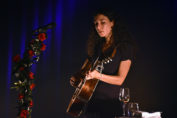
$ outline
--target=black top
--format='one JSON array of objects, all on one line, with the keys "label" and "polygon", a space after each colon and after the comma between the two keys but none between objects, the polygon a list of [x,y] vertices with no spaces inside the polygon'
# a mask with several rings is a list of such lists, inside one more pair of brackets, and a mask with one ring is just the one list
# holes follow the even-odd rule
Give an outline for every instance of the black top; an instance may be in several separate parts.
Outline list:
[{"label": "black top", "polygon": [[[94,114],[94,116],[93,115],[90,117],[94,117],[96,115],[97,118],[102,117],[108,118],[115,117],[115,115],[121,115],[122,113],[121,106],[118,98],[119,96],[119,92],[120,86],[116,85],[112,85],[101,81],[100,80],[91,99],[88,103],[86,111],[86,114]],[[129,44],[126,44],[123,49],[120,50],[119,48],[116,49],[116,53],[111,62],[107,64],[104,64],[103,74],[114,75],[116,75],[118,72],[119,66],[121,61],[124,61],[129,59],[132,60],[133,58],[133,46]],[[98,116],[98,115],[102,115],[103,116]]]}]

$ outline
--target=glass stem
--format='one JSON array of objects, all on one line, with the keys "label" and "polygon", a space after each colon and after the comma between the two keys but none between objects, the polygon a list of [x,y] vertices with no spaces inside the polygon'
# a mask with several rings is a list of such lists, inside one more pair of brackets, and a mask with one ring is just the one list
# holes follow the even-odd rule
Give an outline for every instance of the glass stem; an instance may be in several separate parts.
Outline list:
[{"label": "glass stem", "polygon": [[126,104],[127,103],[123,102],[123,116],[125,116],[125,110]]}]

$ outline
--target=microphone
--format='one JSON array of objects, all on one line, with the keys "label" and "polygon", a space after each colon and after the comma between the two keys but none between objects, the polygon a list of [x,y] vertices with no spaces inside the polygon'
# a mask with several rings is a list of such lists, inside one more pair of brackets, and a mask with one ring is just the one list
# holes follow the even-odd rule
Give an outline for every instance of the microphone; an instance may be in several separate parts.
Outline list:
[{"label": "microphone", "polygon": [[40,33],[45,32],[49,29],[51,29],[55,27],[56,27],[56,23],[53,22],[51,23],[38,28],[31,33],[35,34],[36,32]]}]

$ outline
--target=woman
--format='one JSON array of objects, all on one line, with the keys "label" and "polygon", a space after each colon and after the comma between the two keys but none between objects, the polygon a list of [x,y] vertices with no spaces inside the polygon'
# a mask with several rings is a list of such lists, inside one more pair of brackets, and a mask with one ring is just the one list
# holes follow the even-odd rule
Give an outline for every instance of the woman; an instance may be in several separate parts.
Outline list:
[{"label": "woman", "polygon": [[[91,71],[90,71],[86,74],[85,79],[89,80],[90,79],[96,79],[100,80],[91,99],[88,103],[84,113],[83,116],[85,118],[112,118],[116,116],[121,116],[122,114],[122,110],[121,105],[119,99],[119,89],[125,80],[130,68],[131,67],[134,55],[134,44],[131,38],[131,37],[124,27],[123,28],[114,13],[108,10],[99,10],[94,16],[93,29],[91,32],[88,42],[88,58],[85,63],[90,62],[94,63],[96,61],[102,62],[101,71],[103,72],[97,72],[99,71],[95,69]],[[77,78],[73,76],[70,81],[71,85],[76,86],[78,82]],[[104,60],[108,60],[106,59],[111,59],[105,63],[104,64]],[[86,64],[84,64],[82,68],[83,69],[84,68]]]}]

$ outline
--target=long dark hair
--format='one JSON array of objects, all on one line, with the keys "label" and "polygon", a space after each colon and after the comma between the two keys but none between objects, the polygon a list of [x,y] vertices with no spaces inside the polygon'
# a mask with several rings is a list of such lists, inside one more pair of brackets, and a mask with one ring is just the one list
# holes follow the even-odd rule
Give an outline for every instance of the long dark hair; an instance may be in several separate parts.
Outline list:
[{"label": "long dark hair", "polygon": [[[111,45],[105,53],[106,56],[109,56],[113,50],[115,48],[119,48],[121,52],[121,50],[123,50],[124,46],[125,48],[127,44],[131,44],[133,45],[135,44],[132,38],[132,37],[126,28],[120,20],[120,18],[113,10],[107,9],[103,8],[105,9],[100,9],[95,12],[93,16],[93,20],[97,15],[101,14],[107,17],[108,17],[109,20],[114,22],[114,26],[112,28],[112,34],[111,39],[113,43]],[[87,52],[89,57],[93,57],[99,54],[101,49],[103,45],[104,42],[105,44],[105,39],[100,37],[97,32],[95,28],[95,26],[93,22],[91,28],[91,29],[87,44]]]}]

